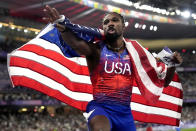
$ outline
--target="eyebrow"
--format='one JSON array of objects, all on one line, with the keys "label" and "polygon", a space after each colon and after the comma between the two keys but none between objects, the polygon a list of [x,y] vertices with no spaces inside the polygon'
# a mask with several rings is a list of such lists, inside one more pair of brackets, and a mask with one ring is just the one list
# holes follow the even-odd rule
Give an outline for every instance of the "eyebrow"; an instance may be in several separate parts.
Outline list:
[{"label": "eyebrow", "polygon": [[[110,19],[113,20],[111,19],[116,19],[120,20],[121,19],[115,16]],[[108,19],[103,19],[102,23],[103,21],[103,24],[106,20],[110,20]]]}]

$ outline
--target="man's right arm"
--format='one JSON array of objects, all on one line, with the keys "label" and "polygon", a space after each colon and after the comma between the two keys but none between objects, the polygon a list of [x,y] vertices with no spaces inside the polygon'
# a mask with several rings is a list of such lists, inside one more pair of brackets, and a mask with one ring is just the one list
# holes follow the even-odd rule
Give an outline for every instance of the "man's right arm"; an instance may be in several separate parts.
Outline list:
[{"label": "man's right arm", "polygon": [[56,26],[59,31],[60,32],[63,39],[66,43],[67,44],[74,49],[74,52],[75,50],[78,54],[82,55],[89,56],[92,54],[92,46],[94,46],[90,43],[87,43],[87,42],[77,37],[70,29],[66,28],[66,26],[58,24],[56,24]]},{"label": "man's right arm", "polygon": [[[67,44],[75,50],[78,54],[82,55],[89,56],[91,55],[93,51],[92,52],[92,47],[90,46],[94,46],[92,44],[88,43],[85,41],[77,37],[76,36],[70,29],[66,28],[66,26],[65,25],[57,24],[59,23],[55,24],[56,27],[59,31],[60,32],[63,39],[66,43]],[[44,17],[43,19],[52,23],[53,23],[57,20],[60,19],[60,15],[58,11],[54,8],[52,8],[49,6],[47,4],[44,10],[45,14],[46,12],[47,17]]]}]

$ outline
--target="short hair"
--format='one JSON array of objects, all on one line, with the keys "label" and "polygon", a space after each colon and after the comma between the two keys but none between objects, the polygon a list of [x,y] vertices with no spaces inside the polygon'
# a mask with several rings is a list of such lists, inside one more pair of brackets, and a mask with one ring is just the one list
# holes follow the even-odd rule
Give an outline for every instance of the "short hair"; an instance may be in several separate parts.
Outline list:
[{"label": "short hair", "polygon": [[107,15],[111,14],[115,14],[119,16],[123,24],[125,24],[125,20],[124,16],[116,12],[109,12],[105,14],[103,18],[104,19]]}]

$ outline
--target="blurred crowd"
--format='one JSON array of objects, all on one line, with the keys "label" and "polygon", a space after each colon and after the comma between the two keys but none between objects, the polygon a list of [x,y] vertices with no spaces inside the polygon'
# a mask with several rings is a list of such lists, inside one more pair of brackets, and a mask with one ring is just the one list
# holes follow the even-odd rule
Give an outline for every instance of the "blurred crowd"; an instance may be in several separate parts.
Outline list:
[{"label": "blurred crowd", "polygon": [[182,84],[183,90],[184,100],[189,100],[193,99],[191,100],[196,100],[196,73],[194,72],[182,72],[184,73],[179,73],[180,79]]},{"label": "blurred crowd", "polygon": [[[195,123],[196,121],[196,105],[192,104],[187,105],[189,106],[184,106],[182,109],[182,121],[184,124],[189,123]],[[196,125],[195,126],[196,128]]]},{"label": "blurred crowd", "polygon": [[196,57],[195,50],[191,51],[193,50],[186,50],[186,52],[183,52],[179,51],[183,58],[183,62],[181,66],[182,67],[196,67],[196,63],[195,65],[196,61]]},{"label": "blurred crowd", "polygon": [[6,87],[8,88],[3,88],[0,93],[0,100],[6,101],[27,100],[47,100],[52,99],[52,98],[48,96],[34,90],[28,88],[22,87],[16,87],[14,88],[10,87]]},{"label": "blurred crowd", "polygon": [[76,114],[72,114],[72,113],[64,115],[58,115],[52,116],[46,113],[47,114],[42,113],[38,113],[32,112],[34,113],[15,113],[1,114],[0,117],[0,127],[1,131],[44,131],[87,131],[87,129],[86,122],[84,118],[80,113]]}]

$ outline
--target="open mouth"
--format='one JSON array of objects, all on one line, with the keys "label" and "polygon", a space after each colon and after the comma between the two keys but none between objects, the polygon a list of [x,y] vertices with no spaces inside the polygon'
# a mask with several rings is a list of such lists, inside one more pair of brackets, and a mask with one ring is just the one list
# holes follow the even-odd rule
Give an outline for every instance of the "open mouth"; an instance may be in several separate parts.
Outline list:
[{"label": "open mouth", "polygon": [[115,33],[117,31],[113,28],[109,28],[107,32],[110,33]]}]

